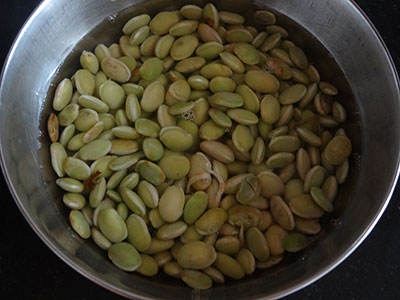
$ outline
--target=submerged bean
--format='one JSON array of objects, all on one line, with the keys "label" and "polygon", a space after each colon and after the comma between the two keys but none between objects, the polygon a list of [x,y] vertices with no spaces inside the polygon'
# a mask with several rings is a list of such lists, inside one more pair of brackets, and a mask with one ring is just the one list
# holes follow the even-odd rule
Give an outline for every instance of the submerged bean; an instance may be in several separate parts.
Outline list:
[{"label": "submerged bean", "polygon": [[201,241],[194,241],[184,244],[179,250],[177,254],[177,260],[180,266],[184,268],[197,269],[203,269],[208,267],[212,265],[215,260],[217,255],[215,249],[211,246]]},{"label": "submerged bean", "polygon": [[127,243],[123,242],[121,243],[117,243],[111,246],[108,250],[108,256],[113,263],[119,268],[126,271],[130,271],[130,272],[134,271],[140,267],[142,263],[142,259],[140,255],[134,247]]},{"label": "submerged bean", "polygon": [[180,277],[186,284],[194,289],[202,290],[211,288],[212,284],[212,281],[210,277],[203,273],[199,271],[189,270],[184,270],[180,272]]}]

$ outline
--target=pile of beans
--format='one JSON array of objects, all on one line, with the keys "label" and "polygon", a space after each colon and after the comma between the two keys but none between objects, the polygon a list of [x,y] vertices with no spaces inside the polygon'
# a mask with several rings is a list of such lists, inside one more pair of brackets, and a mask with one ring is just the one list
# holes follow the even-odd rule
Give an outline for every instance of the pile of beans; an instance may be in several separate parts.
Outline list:
[{"label": "pile of beans", "polygon": [[253,16],[259,27],[246,26],[244,18],[238,14],[218,10],[212,3],[201,7],[187,4],[178,11],[162,11],[152,18],[146,14],[133,17],[125,25],[119,43],[108,47],[100,43],[93,52],[84,50],[80,58],[81,68],[72,77],[61,81],[56,90],[48,125],[51,159],[59,187],[65,191],[63,202],[70,209],[69,220],[74,231],[84,239],[92,238],[116,266],[125,271],[136,271],[145,276],[155,276],[161,267],[166,274],[181,279],[192,288],[209,289],[213,283],[224,283],[225,277],[240,279],[255,272],[256,268],[269,268],[280,262],[285,252],[298,252],[310,244],[310,236],[320,232],[319,218],[333,210],[339,184],[345,181],[349,167],[348,158],[351,153],[351,142],[341,126],[346,120],[346,110],[335,98],[339,91],[332,84],[322,81],[317,69],[309,61],[305,53],[289,39],[288,31],[276,24],[276,16],[268,10],[256,11]]}]

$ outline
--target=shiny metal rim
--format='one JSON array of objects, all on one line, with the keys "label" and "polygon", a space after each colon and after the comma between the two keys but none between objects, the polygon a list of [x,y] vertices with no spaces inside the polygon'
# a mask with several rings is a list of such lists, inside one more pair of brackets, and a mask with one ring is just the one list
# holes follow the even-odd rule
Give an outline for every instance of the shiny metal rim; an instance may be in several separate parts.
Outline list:
[{"label": "shiny metal rim", "polygon": [[[33,221],[19,201],[16,191],[12,185],[3,159],[3,146],[0,142],[0,164],[6,181],[12,195],[18,207],[27,221],[34,231],[47,246],[63,261],[83,276],[106,289],[119,295],[128,298],[135,299],[152,300],[149,297],[128,292],[96,277],[67,257],[50,241],[46,237]],[[275,299],[290,295],[313,283],[331,271],[353,253],[357,248],[367,237],[373,229],[383,214],[393,194],[400,172],[400,159],[396,163],[396,173],[391,182],[390,187],[380,208],[375,215],[373,219],[354,243],[343,254],[333,261],[323,269],[312,276],[295,285],[290,288],[287,288],[268,297],[258,298],[251,299]],[[351,5],[364,20],[367,26],[371,28],[378,39],[388,61],[389,61],[392,74],[396,81],[397,91],[400,101],[400,80],[395,65],[388,49],[378,31],[371,21],[354,0],[350,0]],[[0,78],[0,95],[2,90],[2,84],[4,75],[17,48],[20,40],[26,30],[37,16],[51,0],[43,0],[30,16],[21,29],[11,47],[4,64]]]}]

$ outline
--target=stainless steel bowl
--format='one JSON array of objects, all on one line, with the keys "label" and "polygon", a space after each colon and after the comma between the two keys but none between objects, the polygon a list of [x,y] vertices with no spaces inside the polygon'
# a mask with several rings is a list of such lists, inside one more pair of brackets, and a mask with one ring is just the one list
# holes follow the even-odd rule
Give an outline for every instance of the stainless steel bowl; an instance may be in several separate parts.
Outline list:
[{"label": "stainless steel bowl", "polygon": [[0,151],[2,168],[16,202],[33,229],[58,256],[80,273],[100,285],[120,295],[138,299],[261,299],[277,298],[291,293],[313,282],[331,270],[352,253],[374,227],[389,201],[399,173],[400,118],[399,113],[400,95],[398,78],[390,56],[381,38],[366,17],[351,0],[294,0],[290,1],[274,0],[263,1],[229,0],[214,1],[219,8],[236,11],[249,16],[252,9],[267,7],[277,13],[279,22],[288,28],[292,39],[303,47],[321,71],[323,76],[341,89],[341,100],[349,112],[349,122],[346,128],[354,143],[354,151],[348,180],[341,190],[335,205],[335,211],[323,220],[323,230],[318,239],[305,251],[297,255],[289,255],[282,264],[269,270],[260,271],[241,281],[229,281],[224,285],[217,285],[209,291],[200,292],[191,290],[179,282],[162,275],[150,280],[135,274],[129,274],[116,269],[90,241],[83,241],[69,228],[66,215],[49,161],[48,142],[45,126],[55,82],[65,76],[70,76],[77,67],[80,50],[93,48],[99,42],[110,43],[113,37],[117,38],[123,23],[132,15],[179,7],[186,3],[204,4],[206,1],[128,0],[89,0],[81,1],[61,0],[53,1],[47,0],[42,3],[25,25],[14,44],[3,70],[0,91]]}]

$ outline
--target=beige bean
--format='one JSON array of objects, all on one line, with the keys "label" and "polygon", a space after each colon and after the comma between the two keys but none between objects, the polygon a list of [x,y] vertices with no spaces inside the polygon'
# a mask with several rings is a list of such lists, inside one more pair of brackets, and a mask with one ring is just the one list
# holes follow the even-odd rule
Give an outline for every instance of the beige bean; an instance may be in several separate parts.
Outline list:
[{"label": "beige bean", "polygon": [[251,227],[246,233],[246,241],[250,251],[251,251],[257,260],[262,261],[264,261],[268,259],[270,255],[269,247],[265,238],[261,231],[257,228],[255,227]]},{"label": "beige bean", "polygon": [[271,225],[273,226],[269,227],[265,233],[265,237],[268,243],[269,248],[272,255],[276,256],[284,254],[283,241],[288,232],[278,225]]},{"label": "beige bean", "polygon": [[277,196],[273,196],[270,200],[270,207],[272,215],[278,224],[283,228],[289,231],[293,229],[295,225],[294,218],[292,213],[289,207],[281,197]]},{"label": "beige bean", "polygon": [[197,270],[206,268],[212,265],[216,259],[217,255],[215,249],[211,246],[201,241],[194,241],[185,244],[180,248],[177,254],[177,260],[180,266],[184,268],[197,269]]},{"label": "beige bean", "polygon": [[218,231],[221,226],[227,221],[228,217],[228,216],[225,210],[221,208],[214,208],[205,212],[195,223],[196,228],[199,233],[203,235],[209,235],[214,233]]},{"label": "beige bean", "polygon": [[214,266],[225,275],[231,278],[235,279],[239,279],[243,278],[245,274],[243,268],[240,263],[230,256],[226,254],[222,253],[217,253],[217,257],[214,263]]},{"label": "beige bean", "polygon": [[164,192],[161,197],[159,201],[159,211],[162,219],[168,222],[174,222],[180,218],[183,213],[184,203],[185,205],[185,200],[184,193],[182,189],[175,186],[169,186]]}]

